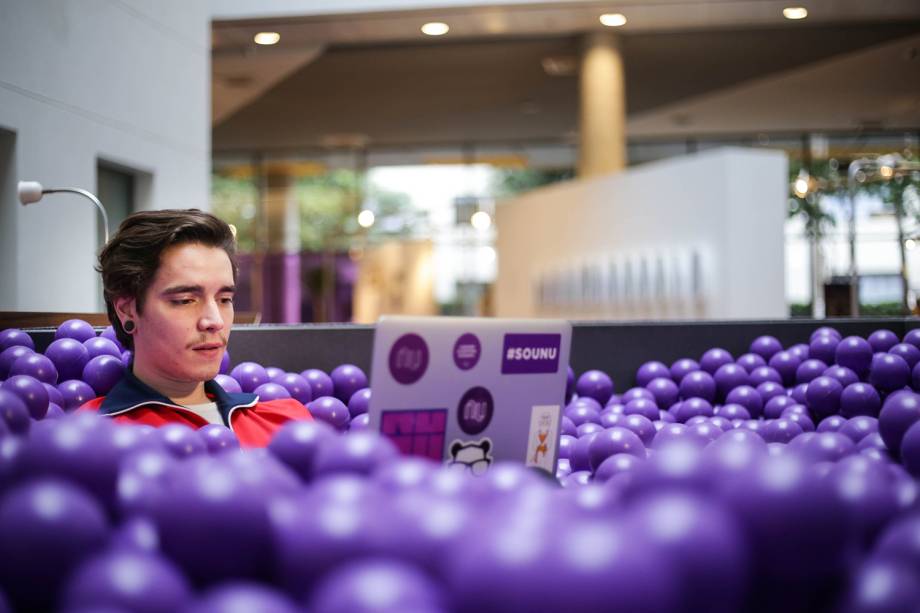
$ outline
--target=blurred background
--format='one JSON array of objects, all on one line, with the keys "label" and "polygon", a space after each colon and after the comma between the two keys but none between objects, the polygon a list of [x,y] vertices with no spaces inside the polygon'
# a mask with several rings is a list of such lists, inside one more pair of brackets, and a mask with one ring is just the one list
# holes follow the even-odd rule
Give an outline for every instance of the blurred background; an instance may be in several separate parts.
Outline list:
[{"label": "blurred background", "polygon": [[386,313],[619,319],[710,319],[904,315],[916,310],[920,281],[920,6],[915,0],[777,2],[772,0],[515,1],[439,0],[212,0],[205,2],[110,0],[0,1],[0,312],[103,312],[94,256],[104,239],[94,210],[77,196],[50,196],[29,208],[18,205],[15,182],[35,179],[48,187],[80,186],[95,192],[108,210],[111,231],[133,210],[195,207],[209,210],[234,225],[241,253],[237,309],[262,322],[372,322]]}]

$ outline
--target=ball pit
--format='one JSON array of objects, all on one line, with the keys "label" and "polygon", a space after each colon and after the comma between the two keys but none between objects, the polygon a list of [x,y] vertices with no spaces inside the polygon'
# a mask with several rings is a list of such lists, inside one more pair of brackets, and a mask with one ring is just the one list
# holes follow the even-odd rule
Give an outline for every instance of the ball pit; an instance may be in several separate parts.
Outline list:
[{"label": "ball pit", "polygon": [[291,396],[309,407],[316,420],[284,424],[264,450],[241,450],[232,430],[213,423],[200,429],[119,425],[75,408],[115,385],[124,370],[115,336],[70,321],[42,353],[25,331],[0,331],[0,611],[6,598],[12,610],[291,610],[332,611],[645,610],[649,611],[914,610],[920,601],[920,374],[920,331],[912,330],[901,339],[886,330],[858,338],[820,327],[802,344],[784,346],[774,336],[758,336],[737,359],[721,347],[669,363],[652,359],[636,365],[635,379],[614,379],[600,370],[570,372],[555,479],[543,478],[519,465],[496,464],[481,478],[398,452],[392,443],[367,429],[371,394],[365,374],[354,365],[289,372],[261,364],[223,362],[216,382],[229,392],[254,391],[266,399]]}]

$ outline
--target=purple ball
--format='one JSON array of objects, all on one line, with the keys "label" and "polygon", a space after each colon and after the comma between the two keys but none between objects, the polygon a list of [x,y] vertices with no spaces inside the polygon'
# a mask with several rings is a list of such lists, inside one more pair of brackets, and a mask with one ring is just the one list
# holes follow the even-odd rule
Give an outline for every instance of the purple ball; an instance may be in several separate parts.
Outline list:
[{"label": "purple ball", "polygon": [[886,329],[877,329],[868,336],[867,340],[872,348],[873,352],[886,352],[899,342],[899,340],[895,333]]},{"label": "purple ball", "polygon": [[268,375],[264,367],[254,362],[242,362],[235,367],[231,372],[230,376],[238,382],[243,392],[248,393],[252,393],[256,388],[265,383],[269,382]]},{"label": "purple ball", "polygon": [[809,345],[806,343],[800,343],[793,345],[787,349],[792,355],[796,357],[801,361],[803,361],[809,357]]},{"label": "purple ball", "polygon": [[820,376],[810,382],[806,391],[806,402],[808,407],[815,416],[819,419],[839,412],[840,404],[840,399],[843,389],[840,383],[835,379],[828,377]]},{"label": "purple ball", "polygon": [[620,398],[620,403],[625,405],[632,400],[642,398],[654,401],[654,397],[650,391],[644,388],[634,387],[626,391]]},{"label": "purple ball", "polygon": [[783,418],[768,421],[762,432],[764,440],[769,443],[787,443],[804,431],[801,426],[789,419]]},{"label": "purple ball", "polygon": [[15,361],[21,357],[30,355],[35,352],[28,347],[18,345],[5,348],[0,354],[0,379],[8,378],[10,369]]},{"label": "purple ball", "polygon": [[624,416],[616,425],[628,429],[636,434],[645,446],[649,445],[657,432],[652,421],[645,417],[639,414],[635,415]]},{"label": "purple ball", "polygon": [[636,374],[636,385],[640,387],[647,387],[652,380],[659,378],[671,379],[670,369],[663,363],[658,361],[649,361],[640,366]]},{"label": "purple ball", "polygon": [[45,355],[53,362],[57,370],[59,380],[64,381],[81,377],[84,368],[90,357],[85,346],[75,339],[66,338],[53,341],[45,351]]},{"label": "purple ball", "polygon": [[626,415],[634,415],[632,414],[642,415],[653,421],[659,419],[659,409],[653,400],[649,400],[644,398],[637,398],[626,403],[623,413]]},{"label": "purple ball", "polygon": [[739,419],[748,420],[752,418],[748,410],[743,406],[736,404],[726,404],[719,407],[716,414],[730,420]]},{"label": "purple ball", "polygon": [[69,610],[122,610],[140,613],[153,613],[182,610],[191,600],[191,589],[185,577],[164,557],[152,552],[113,551],[90,559],[80,565],[72,577],[68,579],[63,600]]},{"label": "purple ball", "polygon": [[303,481],[308,482],[313,479],[316,457],[319,449],[337,436],[336,431],[323,421],[314,421],[294,420],[286,423],[275,433],[268,446],[268,451],[294,471]]},{"label": "purple ball", "polygon": [[371,392],[370,388],[364,388],[355,392],[348,401],[348,407],[349,413],[352,419],[360,415],[368,413],[370,401],[371,401]]},{"label": "purple ball", "polygon": [[856,382],[846,386],[841,394],[840,401],[840,414],[848,418],[862,415],[878,417],[881,407],[881,399],[879,394],[875,388],[869,384],[860,382]]},{"label": "purple ball", "polygon": [[312,389],[306,379],[299,374],[291,372],[292,373],[286,373],[279,377],[275,382],[281,385],[287,390],[291,397],[306,405],[312,400]]},{"label": "purple ball", "polygon": [[576,435],[576,427],[573,421],[567,417],[563,415],[561,420],[560,433],[569,435],[574,436]]},{"label": "purple ball", "polygon": [[796,371],[795,379],[797,384],[808,383],[820,376],[822,376],[828,367],[824,362],[816,359],[808,359],[800,364]]},{"label": "purple ball", "polygon": [[96,336],[95,330],[88,322],[78,319],[71,319],[64,322],[56,329],[55,336],[55,340],[63,338],[71,338],[77,340],[82,343]]},{"label": "purple ball", "polygon": [[718,369],[713,377],[716,384],[717,398],[724,399],[731,390],[742,385],[749,385],[750,381],[749,376],[743,368],[733,363],[726,363]]},{"label": "purple ball", "polygon": [[781,378],[780,382],[787,386],[791,386],[795,383],[796,373],[798,368],[802,362],[800,358],[788,351],[782,351],[777,353],[770,359],[769,366],[777,372]]},{"label": "purple ball", "polygon": [[904,338],[903,336],[902,342],[914,345],[916,347],[920,348],[920,328],[915,328],[906,332]]},{"label": "purple ball", "polygon": [[53,402],[50,402],[44,420],[53,419],[58,419],[63,417],[68,414],[61,408],[61,406]]},{"label": "purple ball", "polygon": [[287,399],[291,398],[290,394],[285,387],[279,384],[270,382],[261,385],[254,389],[253,393],[257,395],[262,402],[280,399]]},{"label": "purple ball", "polygon": [[838,432],[847,436],[855,443],[859,443],[862,439],[871,434],[878,432],[878,420],[873,417],[863,415],[848,419],[846,423],[841,426]]},{"label": "purple ball", "polygon": [[745,407],[753,418],[761,417],[763,410],[763,401],[759,393],[752,387],[748,385],[741,385],[729,391],[726,400],[726,404],[738,404]]},{"label": "purple ball", "polygon": [[644,461],[632,453],[621,453],[608,457],[599,465],[594,474],[594,482],[604,483],[618,475],[631,473]]},{"label": "purple ball", "polygon": [[52,610],[64,582],[81,561],[101,550],[106,541],[109,528],[105,513],[98,503],[80,488],[67,482],[49,479],[38,479],[7,490],[0,501],[0,540],[4,552],[0,559],[0,577],[14,607],[18,610]]},{"label": "purple ball", "polygon": [[208,424],[198,429],[198,434],[204,440],[208,453],[215,454],[230,450],[237,450],[241,447],[235,434],[228,428],[219,424]]},{"label": "purple ball", "polygon": [[296,613],[301,610],[290,600],[288,596],[264,584],[246,581],[237,581],[229,583],[225,583],[210,589],[193,605],[187,609],[183,609],[183,613],[240,613],[244,612],[263,613]]},{"label": "purple ball", "polygon": [[788,407],[793,405],[796,402],[787,396],[775,396],[766,402],[763,408],[763,417],[770,419],[776,419],[782,416],[783,411]]},{"label": "purple ball", "polygon": [[726,613],[743,610],[746,585],[750,574],[750,553],[742,527],[720,502],[695,492],[665,490],[651,492],[639,500],[630,508],[628,520],[633,532],[642,536],[649,545],[660,550],[672,561],[682,586],[681,610]]},{"label": "purple ball", "polygon": [[879,416],[879,433],[890,451],[896,457],[900,457],[900,448],[902,439],[905,433],[916,421],[920,420],[920,396],[911,392],[897,392],[886,398]]},{"label": "purple ball", "polygon": [[569,459],[573,472],[589,471],[589,476],[591,471],[589,451],[591,442],[598,432],[594,432],[583,436],[579,437],[571,452]]},{"label": "purple ball", "polygon": [[266,374],[269,382],[276,382],[276,380],[284,374],[284,370],[277,367],[271,366],[265,368]]},{"label": "purple ball", "polygon": [[223,374],[225,375],[230,372],[231,360],[229,351],[225,350],[221,360],[221,363],[219,369],[219,374]]},{"label": "purple ball", "polygon": [[611,378],[605,373],[599,370],[590,370],[583,373],[578,379],[576,383],[576,394],[580,397],[588,396],[595,399],[603,406],[614,392],[614,384]]},{"label": "purple ball", "polygon": [[53,363],[48,357],[35,353],[18,358],[12,365],[9,372],[10,377],[18,375],[26,375],[45,383],[52,384],[56,384],[58,379],[58,373]]},{"label": "purple ball", "polygon": [[920,420],[909,427],[902,438],[900,452],[903,465],[912,476],[916,478],[920,478]]},{"label": "purple ball", "polygon": [[812,359],[817,359],[827,364],[833,364],[836,359],[836,349],[840,342],[840,338],[832,335],[820,335],[813,338],[809,345],[809,352],[808,357]]},{"label": "purple ball", "polygon": [[666,409],[673,405],[678,399],[679,391],[678,385],[673,382],[670,378],[658,377],[653,379],[646,385],[646,389],[652,392],[658,407],[662,409]]},{"label": "purple ball", "polygon": [[124,351],[125,348],[118,339],[113,326],[109,325],[100,333],[99,337],[107,339],[113,342],[119,349],[120,353]]},{"label": "purple ball", "polygon": [[351,432],[356,431],[367,430],[369,427],[369,414],[365,413],[359,415],[355,417],[349,422],[348,429]]},{"label": "purple ball", "polygon": [[[786,410],[781,416],[781,418],[786,419],[795,423],[805,432],[814,432],[816,428],[813,422],[807,413],[802,413]],[[794,405],[794,407],[806,408],[801,405]]]},{"label": "purple ball", "polygon": [[103,355],[110,355],[120,359],[123,351],[118,345],[108,339],[100,337],[94,337],[84,342],[83,344],[88,354],[88,359]]},{"label": "purple ball", "polygon": [[834,328],[826,326],[822,326],[813,331],[810,336],[810,340],[814,340],[816,338],[820,336],[831,336],[836,337],[839,341],[842,337],[839,331]]},{"label": "purple ball", "polygon": [[177,423],[170,423],[158,428],[153,436],[161,443],[163,448],[175,457],[181,459],[206,454],[207,446],[204,440],[197,431],[183,424]]},{"label": "purple ball", "polygon": [[885,392],[891,392],[907,386],[911,378],[911,370],[906,361],[897,355],[881,353],[873,356],[870,367],[869,376],[869,382],[879,390]]},{"label": "purple ball", "polygon": [[[6,430],[14,434],[25,435],[29,431],[31,424],[31,414],[25,402],[16,394],[5,389],[0,388],[0,422],[5,423]],[[4,459],[0,453],[0,463]]]},{"label": "purple ball", "polygon": [[364,372],[357,366],[350,364],[342,364],[334,369],[330,374],[330,376],[333,382],[334,396],[340,399],[342,402],[347,403],[355,392],[361,389],[368,387],[368,379]]},{"label": "purple ball", "polygon": [[300,373],[307,381],[310,384],[312,397],[315,399],[324,396],[333,396],[334,385],[330,376],[320,369],[308,369]]},{"label": "purple ball", "polygon": [[805,395],[807,390],[808,384],[806,383],[802,383],[795,386],[789,394],[790,397],[796,402],[800,404],[806,404],[806,399]]},{"label": "purple ball", "polygon": [[568,401],[572,396],[574,392],[575,382],[575,376],[574,371],[571,365],[567,365],[567,376],[566,383],[565,400]]},{"label": "purple ball", "polygon": [[831,366],[824,371],[823,376],[828,376],[839,381],[844,388],[845,388],[851,384],[859,381],[859,377],[851,370],[842,366]]},{"label": "purple ball", "polygon": [[127,367],[131,367],[133,359],[133,351],[127,350],[121,353],[121,360],[123,364]]},{"label": "purple ball", "polygon": [[847,419],[839,415],[831,415],[819,421],[816,431],[820,433],[825,432],[837,432],[846,424]]},{"label": "purple ball", "polygon": [[679,384],[686,375],[700,369],[699,363],[689,358],[682,358],[674,362],[669,369],[672,379]]},{"label": "purple ball", "polygon": [[580,425],[576,427],[576,435],[579,439],[587,436],[601,431],[606,428],[598,423],[591,422],[587,422]]},{"label": "purple ball", "polygon": [[714,414],[712,405],[703,398],[691,398],[682,402],[675,415],[677,422],[684,423],[693,417],[700,415],[710,417]]},{"label": "purple ball", "polygon": [[761,355],[754,353],[745,353],[736,360],[736,363],[744,368],[749,374],[756,368],[768,365],[767,362]]},{"label": "purple ball", "polygon": [[333,396],[322,396],[312,401],[308,407],[307,407],[314,418],[322,421],[334,427],[339,430],[344,430],[346,427],[350,418],[349,412],[347,406],[338,399]]},{"label": "purple ball", "polygon": [[58,405],[59,409],[64,404],[64,400],[63,396],[57,388],[57,387],[47,383],[42,383],[49,395],[49,402]]},{"label": "purple ball", "polygon": [[15,375],[6,380],[0,385],[0,389],[6,390],[18,396],[24,403],[28,409],[30,414],[33,419],[39,420],[43,419],[47,411],[49,400],[48,392],[40,381],[26,375]]},{"label": "purple ball", "polygon": [[0,352],[4,351],[9,348],[15,346],[22,346],[34,351],[34,342],[30,335],[20,329],[10,328],[0,332]]},{"label": "purple ball", "polygon": [[756,390],[760,395],[764,403],[775,397],[781,396],[785,397],[787,396],[786,389],[780,384],[774,383],[776,382],[767,381],[756,386]]},{"label": "purple ball", "polygon": [[314,466],[314,475],[323,476],[335,473],[355,473],[361,475],[369,475],[378,467],[399,457],[399,451],[392,441],[376,432],[362,431],[342,436],[334,437],[318,449]]},{"label": "purple ball", "polygon": [[686,375],[681,381],[679,387],[679,391],[681,399],[696,398],[702,398],[710,402],[715,401],[716,393],[716,383],[712,376],[707,371],[694,371]]},{"label": "purple ball", "polygon": [[905,360],[911,369],[920,361],[920,348],[908,343],[900,343],[893,346],[888,352],[889,353],[900,357]]},{"label": "purple ball", "polygon": [[91,386],[98,396],[105,396],[122,378],[126,368],[122,361],[114,356],[106,355],[102,355],[89,360],[84,368],[82,379]]},{"label": "purple ball", "polygon": [[561,435],[559,441],[558,455],[560,459],[569,459],[576,443],[578,439],[576,437],[568,435]]},{"label": "purple ball", "polygon": [[920,514],[916,513],[903,515],[892,522],[880,536],[876,544],[874,552],[877,558],[893,560],[911,567],[914,573],[920,572]]},{"label": "purple ball", "polygon": [[565,407],[564,411],[564,415],[570,419],[576,427],[586,423],[600,423],[600,405],[593,398],[587,397],[582,397],[575,400]]},{"label": "purple ball", "polygon": [[850,582],[840,610],[846,613],[873,612],[898,613],[911,613],[915,611],[920,598],[920,585],[917,581],[916,570],[905,564],[881,557],[868,558],[859,568]]},{"label": "purple ball", "polygon": [[446,611],[444,594],[430,575],[417,566],[393,559],[358,559],[336,568],[323,578],[312,593],[308,609],[313,613],[339,613],[349,611],[368,613],[390,611]]},{"label": "purple ball", "polygon": [[645,459],[646,454],[645,447],[638,435],[628,429],[619,427],[613,427],[597,433],[592,439],[588,449],[589,463],[592,471],[596,470],[604,460],[616,454],[625,453],[631,454],[641,459]]},{"label": "purple ball", "polygon": [[769,361],[773,356],[783,350],[782,345],[774,336],[764,335],[757,338],[751,343],[750,352],[757,354]]},{"label": "purple ball", "polygon": [[704,353],[700,360],[700,368],[713,376],[723,365],[734,363],[732,355],[726,350],[719,348],[713,348]]},{"label": "purple ball", "polygon": [[63,399],[62,407],[67,411],[71,411],[78,408],[87,402],[97,397],[95,390],[82,380],[72,379],[60,383],[57,388]]},{"label": "purple ball", "polygon": [[857,336],[849,336],[840,341],[835,352],[835,360],[838,365],[847,367],[854,371],[857,375],[861,376],[868,372],[874,352],[869,342],[862,338]]},{"label": "purple ball", "polygon": [[239,383],[233,377],[223,374],[219,374],[215,376],[214,381],[223,389],[228,393],[242,393],[242,389]]},{"label": "purple ball", "polygon": [[779,384],[783,384],[784,381],[782,375],[775,369],[769,366],[756,367],[752,372],[749,373],[749,379],[750,385],[755,387],[766,382],[771,382]]}]

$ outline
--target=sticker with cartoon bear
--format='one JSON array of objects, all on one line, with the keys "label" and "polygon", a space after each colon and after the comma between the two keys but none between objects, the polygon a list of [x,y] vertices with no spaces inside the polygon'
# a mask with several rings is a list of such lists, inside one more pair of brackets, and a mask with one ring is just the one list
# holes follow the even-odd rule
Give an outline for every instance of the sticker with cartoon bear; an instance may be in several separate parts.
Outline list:
[{"label": "sticker with cartoon bear", "polygon": [[449,448],[450,458],[447,465],[458,467],[468,470],[474,475],[480,475],[486,472],[493,460],[491,453],[492,449],[492,441],[488,438],[484,438],[478,441],[466,441],[456,440],[452,442]]}]

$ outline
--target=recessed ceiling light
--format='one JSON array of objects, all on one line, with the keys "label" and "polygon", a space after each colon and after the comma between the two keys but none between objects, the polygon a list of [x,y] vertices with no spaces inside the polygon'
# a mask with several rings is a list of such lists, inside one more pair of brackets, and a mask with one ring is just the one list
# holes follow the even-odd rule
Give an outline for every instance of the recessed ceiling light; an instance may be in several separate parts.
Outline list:
[{"label": "recessed ceiling light", "polygon": [[807,9],[803,7],[788,7],[783,9],[783,16],[788,19],[793,20],[798,20],[803,19],[807,17],[808,13]]},{"label": "recessed ceiling light", "polygon": [[612,27],[617,27],[625,25],[627,21],[626,17],[622,14],[618,13],[611,13],[607,14],[604,14],[599,17],[599,21],[605,26]]},{"label": "recessed ceiling light", "polygon": [[431,36],[440,36],[446,34],[449,30],[448,24],[441,22],[430,22],[423,25],[421,28],[422,33]]},{"label": "recessed ceiling light", "polygon": [[273,45],[279,42],[280,38],[280,34],[276,32],[258,32],[254,37],[254,43],[261,45]]}]

